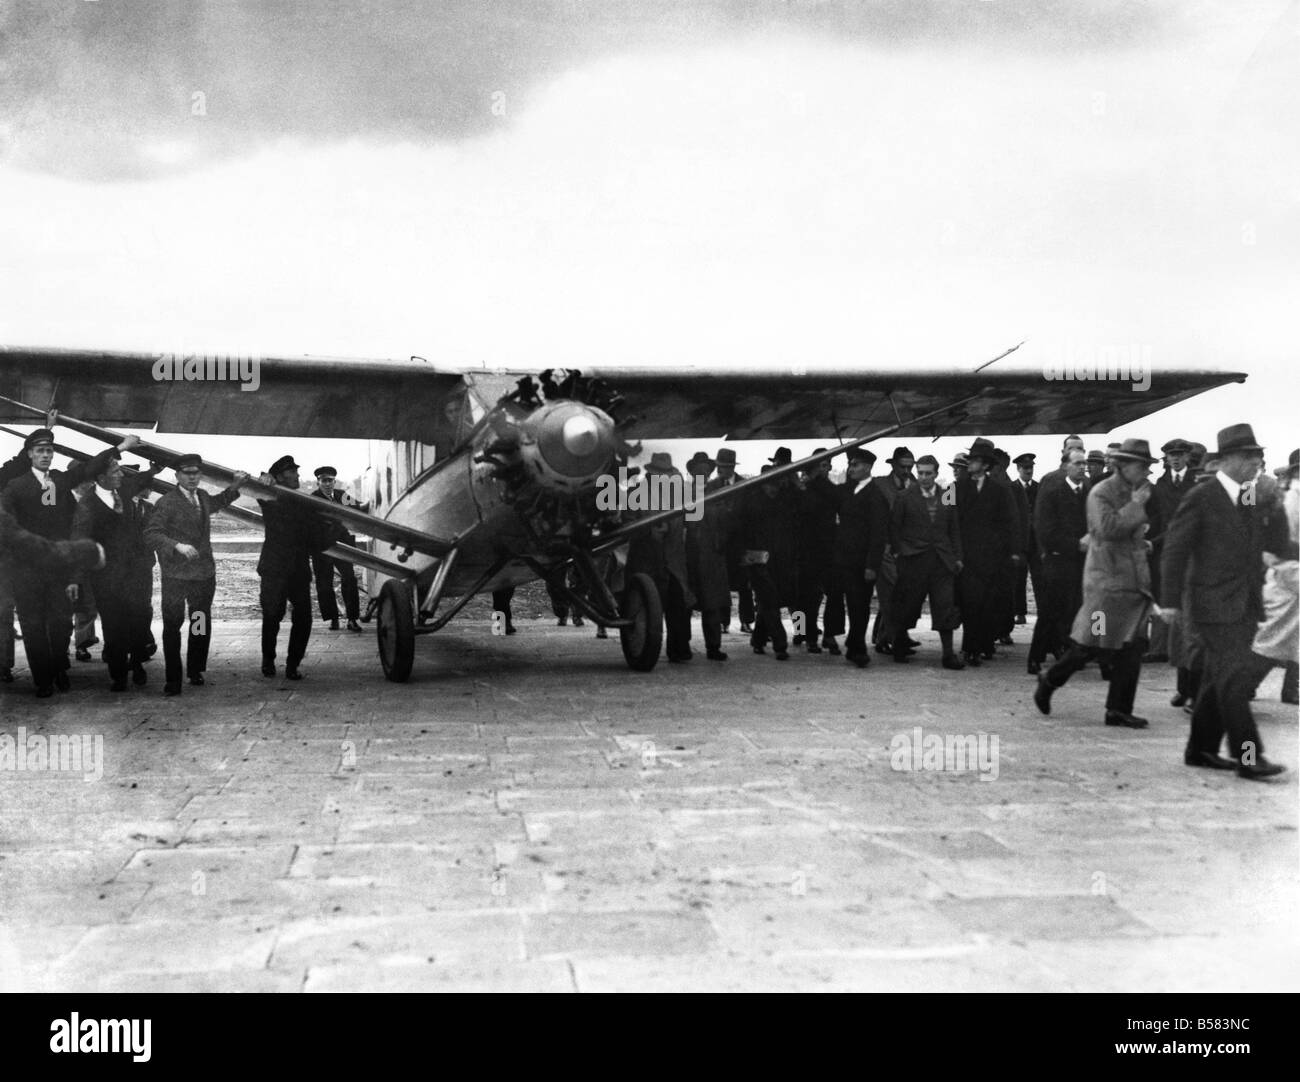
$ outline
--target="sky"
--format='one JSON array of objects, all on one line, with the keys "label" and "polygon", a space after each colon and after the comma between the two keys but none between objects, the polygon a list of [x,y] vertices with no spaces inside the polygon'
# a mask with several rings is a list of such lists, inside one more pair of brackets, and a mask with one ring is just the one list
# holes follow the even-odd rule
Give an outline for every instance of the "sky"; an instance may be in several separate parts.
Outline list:
[{"label": "sky", "polygon": [[[1110,434],[1212,441],[1218,427],[1250,420],[1276,465],[1295,444],[1295,318],[1300,292],[1300,11],[1289,1],[1097,2],[756,0],[383,3],[0,2],[0,343],[425,358],[440,364],[540,368],[669,363],[714,367],[975,367],[1023,339],[1017,361],[1038,365],[1070,352],[1133,348],[1160,366],[1247,371],[1251,378]],[[350,474],[367,461],[362,443],[158,437],[161,442],[257,470],[287,449],[308,467],[327,462]],[[1060,438],[1024,437],[998,443],[1054,458]],[[946,461],[966,440],[905,441]],[[742,447],[742,469],[755,470],[775,445]]]}]

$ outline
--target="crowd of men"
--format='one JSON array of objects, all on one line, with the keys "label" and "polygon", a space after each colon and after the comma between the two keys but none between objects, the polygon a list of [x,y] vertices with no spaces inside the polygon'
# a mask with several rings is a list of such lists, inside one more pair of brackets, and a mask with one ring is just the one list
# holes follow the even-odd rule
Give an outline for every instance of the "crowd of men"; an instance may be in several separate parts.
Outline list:
[{"label": "crowd of men", "polygon": [[[668,662],[691,661],[692,610],[698,610],[708,660],[726,661],[722,638],[735,612],[754,652],[786,661],[792,646],[867,668],[872,651],[909,664],[921,645],[911,637],[927,602],[944,669],[963,670],[993,659],[1027,617],[1030,585],[1038,608],[1026,661],[1039,711],[1050,714],[1053,695],[1090,662],[1097,661],[1108,686],[1103,723],[1138,730],[1149,723],[1133,711],[1143,663],[1170,663],[1178,669],[1175,704],[1193,715],[1185,763],[1265,778],[1284,769],[1266,759],[1249,702],[1270,667],[1284,666],[1283,699],[1296,703],[1297,451],[1275,478],[1261,473],[1264,452],[1244,423],[1221,430],[1215,450],[1177,438],[1161,447],[1165,472],[1152,484],[1149,442],[1130,438],[1091,454],[1077,435],[1064,440],[1059,467],[1036,481],[1034,454],[1011,457],[982,437],[949,463],[955,480],[939,484],[939,461],[899,445],[886,461],[889,472],[873,477],[876,455],[864,446],[848,450],[845,481],[832,483],[830,456],[802,472],[787,471],[727,499],[704,500],[703,515],[671,519],[633,536],[625,572],[649,574],[661,595]],[[166,695],[204,684],[216,581],[210,517],[236,500],[244,473],[216,496],[200,489],[201,458],[187,455],[175,463],[176,486],[153,505],[141,499],[156,471],[125,471],[119,457],[139,444],[135,437],[63,471],[53,470],[54,438],[48,427],[27,435],[22,453],[0,467],[0,677],[12,681],[14,606],[38,697],[68,689],[75,607],[78,657],[87,661],[97,613],[112,692],[147,682],[155,560],[160,568]],[[261,500],[265,540],[259,562],[263,675],[276,676],[279,630],[287,610],[293,611],[283,675],[298,681],[311,632],[311,584],[314,573],[323,619],[340,627],[332,579],[340,574],[348,629],[359,632],[358,592],[352,567],[324,555],[331,543],[352,539],[324,519],[298,514],[275,500]],[[686,464],[707,498],[741,481],[733,448],[697,453]],[[299,465],[284,455],[260,479],[266,484],[299,489]],[[322,467],[315,496],[328,500],[351,500],[335,489],[336,470]],[[645,476],[677,474],[669,454],[652,454]],[[790,449],[781,447],[762,473],[793,464]],[[513,633],[506,591],[493,598]],[[181,627],[189,630],[182,660]]]},{"label": "crowd of men", "polygon": [[[77,660],[92,661],[97,619],[112,693],[149,682],[145,664],[157,650],[152,635],[155,564],[160,569],[165,696],[181,695],[183,679],[193,686],[205,685],[217,572],[211,537],[211,516],[234,503],[249,475],[238,472],[225,490],[214,495],[201,488],[202,461],[199,455],[183,455],[174,463],[175,485],[153,504],[144,498],[159,468],[140,471],[124,468],[120,457],[140,444],[135,435],[62,471],[51,469],[56,448],[51,428],[30,432],[20,453],[0,467],[0,682],[13,682],[15,639],[21,639],[39,699],[70,689],[70,652],[75,628]],[[349,631],[360,632],[358,590],[353,566],[325,554],[332,543],[354,539],[324,519],[296,514],[274,500],[260,500],[265,537],[258,565],[262,619],[262,674],[275,677],[280,626],[288,609],[293,612],[283,675],[298,681],[312,627],[310,584],[314,574],[322,619],[339,630],[339,613],[332,580],[339,575]],[[299,465],[285,455],[260,478],[265,484],[299,489]],[[326,466],[316,470],[316,497],[337,502],[355,502],[335,488],[337,470]],[[15,609],[22,635],[14,630]]]}]

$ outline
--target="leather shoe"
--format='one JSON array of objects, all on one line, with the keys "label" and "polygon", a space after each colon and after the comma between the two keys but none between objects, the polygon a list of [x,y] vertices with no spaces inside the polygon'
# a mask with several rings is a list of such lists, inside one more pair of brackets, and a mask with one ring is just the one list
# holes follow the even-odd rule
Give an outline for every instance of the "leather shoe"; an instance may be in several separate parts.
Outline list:
[{"label": "leather shoe", "polygon": [[1007,646],[1012,646],[1016,645],[1013,639],[1009,636],[1002,636],[997,639],[997,644]]},{"label": "leather shoe", "polygon": [[948,653],[943,656],[942,663],[943,668],[951,670],[964,670],[966,666],[955,653]]},{"label": "leather shoe", "polygon": [[1138,729],[1146,728],[1149,724],[1147,719],[1117,711],[1107,710],[1105,716],[1105,725],[1110,726],[1117,726]]},{"label": "leather shoe", "polygon": [[982,662],[979,654],[973,652],[965,654],[965,661],[966,665],[973,668],[981,666]]},{"label": "leather shoe", "polygon": [[906,642],[907,646],[914,651],[922,644],[917,640],[907,637]]},{"label": "leather shoe", "polygon": [[261,667],[262,675],[266,677],[272,677],[276,676],[276,668],[274,664],[270,662],[264,662]]},{"label": "leather shoe", "polygon": [[752,624],[742,622],[740,625],[740,634],[751,634],[753,630]]},{"label": "leather shoe", "polygon": [[859,668],[866,668],[870,663],[870,656],[866,653],[849,653],[844,655],[847,662],[854,665]]},{"label": "leather shoe", "polygon": [[821,645],[827,652],[833,656],[841,656],[841,649],[832,636],[824,636]]},{"label": "leather shoe", "polygon": [[1258,780],[1283,773],[1287,768],[1280,764],[1270,762],[1261,756],[1256,763],[1247,765],[1243,763],[1237,766],[1238,776],[1253,780]]},{"label": "leather shoe", "polygon": [[303,679],[303,676],[296,666],[286,666],[285,675],[286,679],[297,681]]},{"label": "leather shoe", "polygon": [[751,644],[751,648],[755,654],[765,654],[766,652],[764,646]]},{"label": "leather shoe", "polygon": [[164,685],[164,696],[175,696],[182,694],[182,686],[180,682],[166,682]]},{"label": "leather shoe", "polygon": [[52,685],[42,685],[37,688],[35,693],[37,698],[47,698],[53,696],[54,692],[54,689]]},{"label": "leather shoe", "polygon": [[1182,707],[1187,701],[1187,696],[1181,693],[1178,693],[1173,696],[1170,701],[1170,705],[1174,707]]},{"label": "leather shoe", "polygon": [[340,630],[340,626],[338,617],[331,619],[329,626],[329,630],[335,631]]},{"label": "leather shoe", "polygon": [[789,653],[783,649],[775,652],[774,656],[776,660],[781,661],[789,660]]},{"label": "leather shoe", "polygon": [[1029,675],[1041,675],[1042,664],[1039,661],[1031,660],[1027,664],[1027,671]]},{"label": "leather shoe", "polygon": [[792,644],[795,646],[799,646],[804,644],[805,640],[805,635],[796,635],[793,637]]},{"label": "leather shoe", "polygon": [[806,647],[806,652],[810,654],[819,654],[823,652],[821,647],[817,645],[816,641],[808,640]]},{"label": "leather shoe", "polygon": [[720,650],[708,650],[706,656],[708,660],[720,661],[724,661],[728,660],[728,655],[724,652]]},{"label": "leather shoe", "polygon": [[1047,679],[1046,674],[1040,674],[1033,696],[1034,703],[1042,714],[1051,715],[1051,698],[1055,688]]},{"label": "leather shoe", "polygon": [[356,619],[349,619],[346,625],[347,629],[352,632],[360,633],[364,630],[360,625]]},{"label": "leather shoe", "polygon": [[196,686],[203,686],[206,682],[203,673],[193,673],[188,678],[190,684]]},{"label": "leather shoe", "polygon": [[132,667],[132,682],[138,686],[146,684],[148,679],[147,673],[142,665],[138,664]]},{"label": "leather shoe", "polygon": [[1237,770],[1239,763],[1212,752],[1198,751],[1200,752],[1185,752],[1184,759],[1185,765],[1192,767],[1199,767],[1223,770]]},{"label": "leather shoe", "polygon": [[89,650],[79,646],[76,650],[75,655],[78,662],[89,662],[93,661],[93,656]]}]

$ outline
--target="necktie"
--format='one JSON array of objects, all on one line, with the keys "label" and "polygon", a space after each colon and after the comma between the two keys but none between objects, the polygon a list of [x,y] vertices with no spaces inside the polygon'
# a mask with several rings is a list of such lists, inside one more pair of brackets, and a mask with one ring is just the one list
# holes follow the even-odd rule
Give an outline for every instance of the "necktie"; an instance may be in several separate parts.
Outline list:
[{"label": "necktie", "polygon": [[113,494],[113,508],[115,512],[120,513],[123,511],[123,504],[119,493],[115,491]]}]

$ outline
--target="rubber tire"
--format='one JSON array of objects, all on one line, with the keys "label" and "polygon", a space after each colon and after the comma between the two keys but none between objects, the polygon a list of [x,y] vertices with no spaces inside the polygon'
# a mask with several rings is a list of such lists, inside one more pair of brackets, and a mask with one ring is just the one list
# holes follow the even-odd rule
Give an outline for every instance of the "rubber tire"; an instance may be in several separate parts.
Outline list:
[{"label": "rubber tire", "polygon": [[644,573],[636,573],[631,576],[620,607],[620,616],[635,620],[633,628],[619,628],[623,653],[629,667],[634,671],[647,672],[653,670],[660,656],[663,636],[663,619],[662,606],[657,588],[652,578]]},{"label": "rubber tire", "polygon": [[382,588],[376,613],[378,628],[377,639],[380,658],[386,678],[394,682],[406,682],[410,675],[414,660],[414,616],[412,594],[408,585],[389,579]]}]

